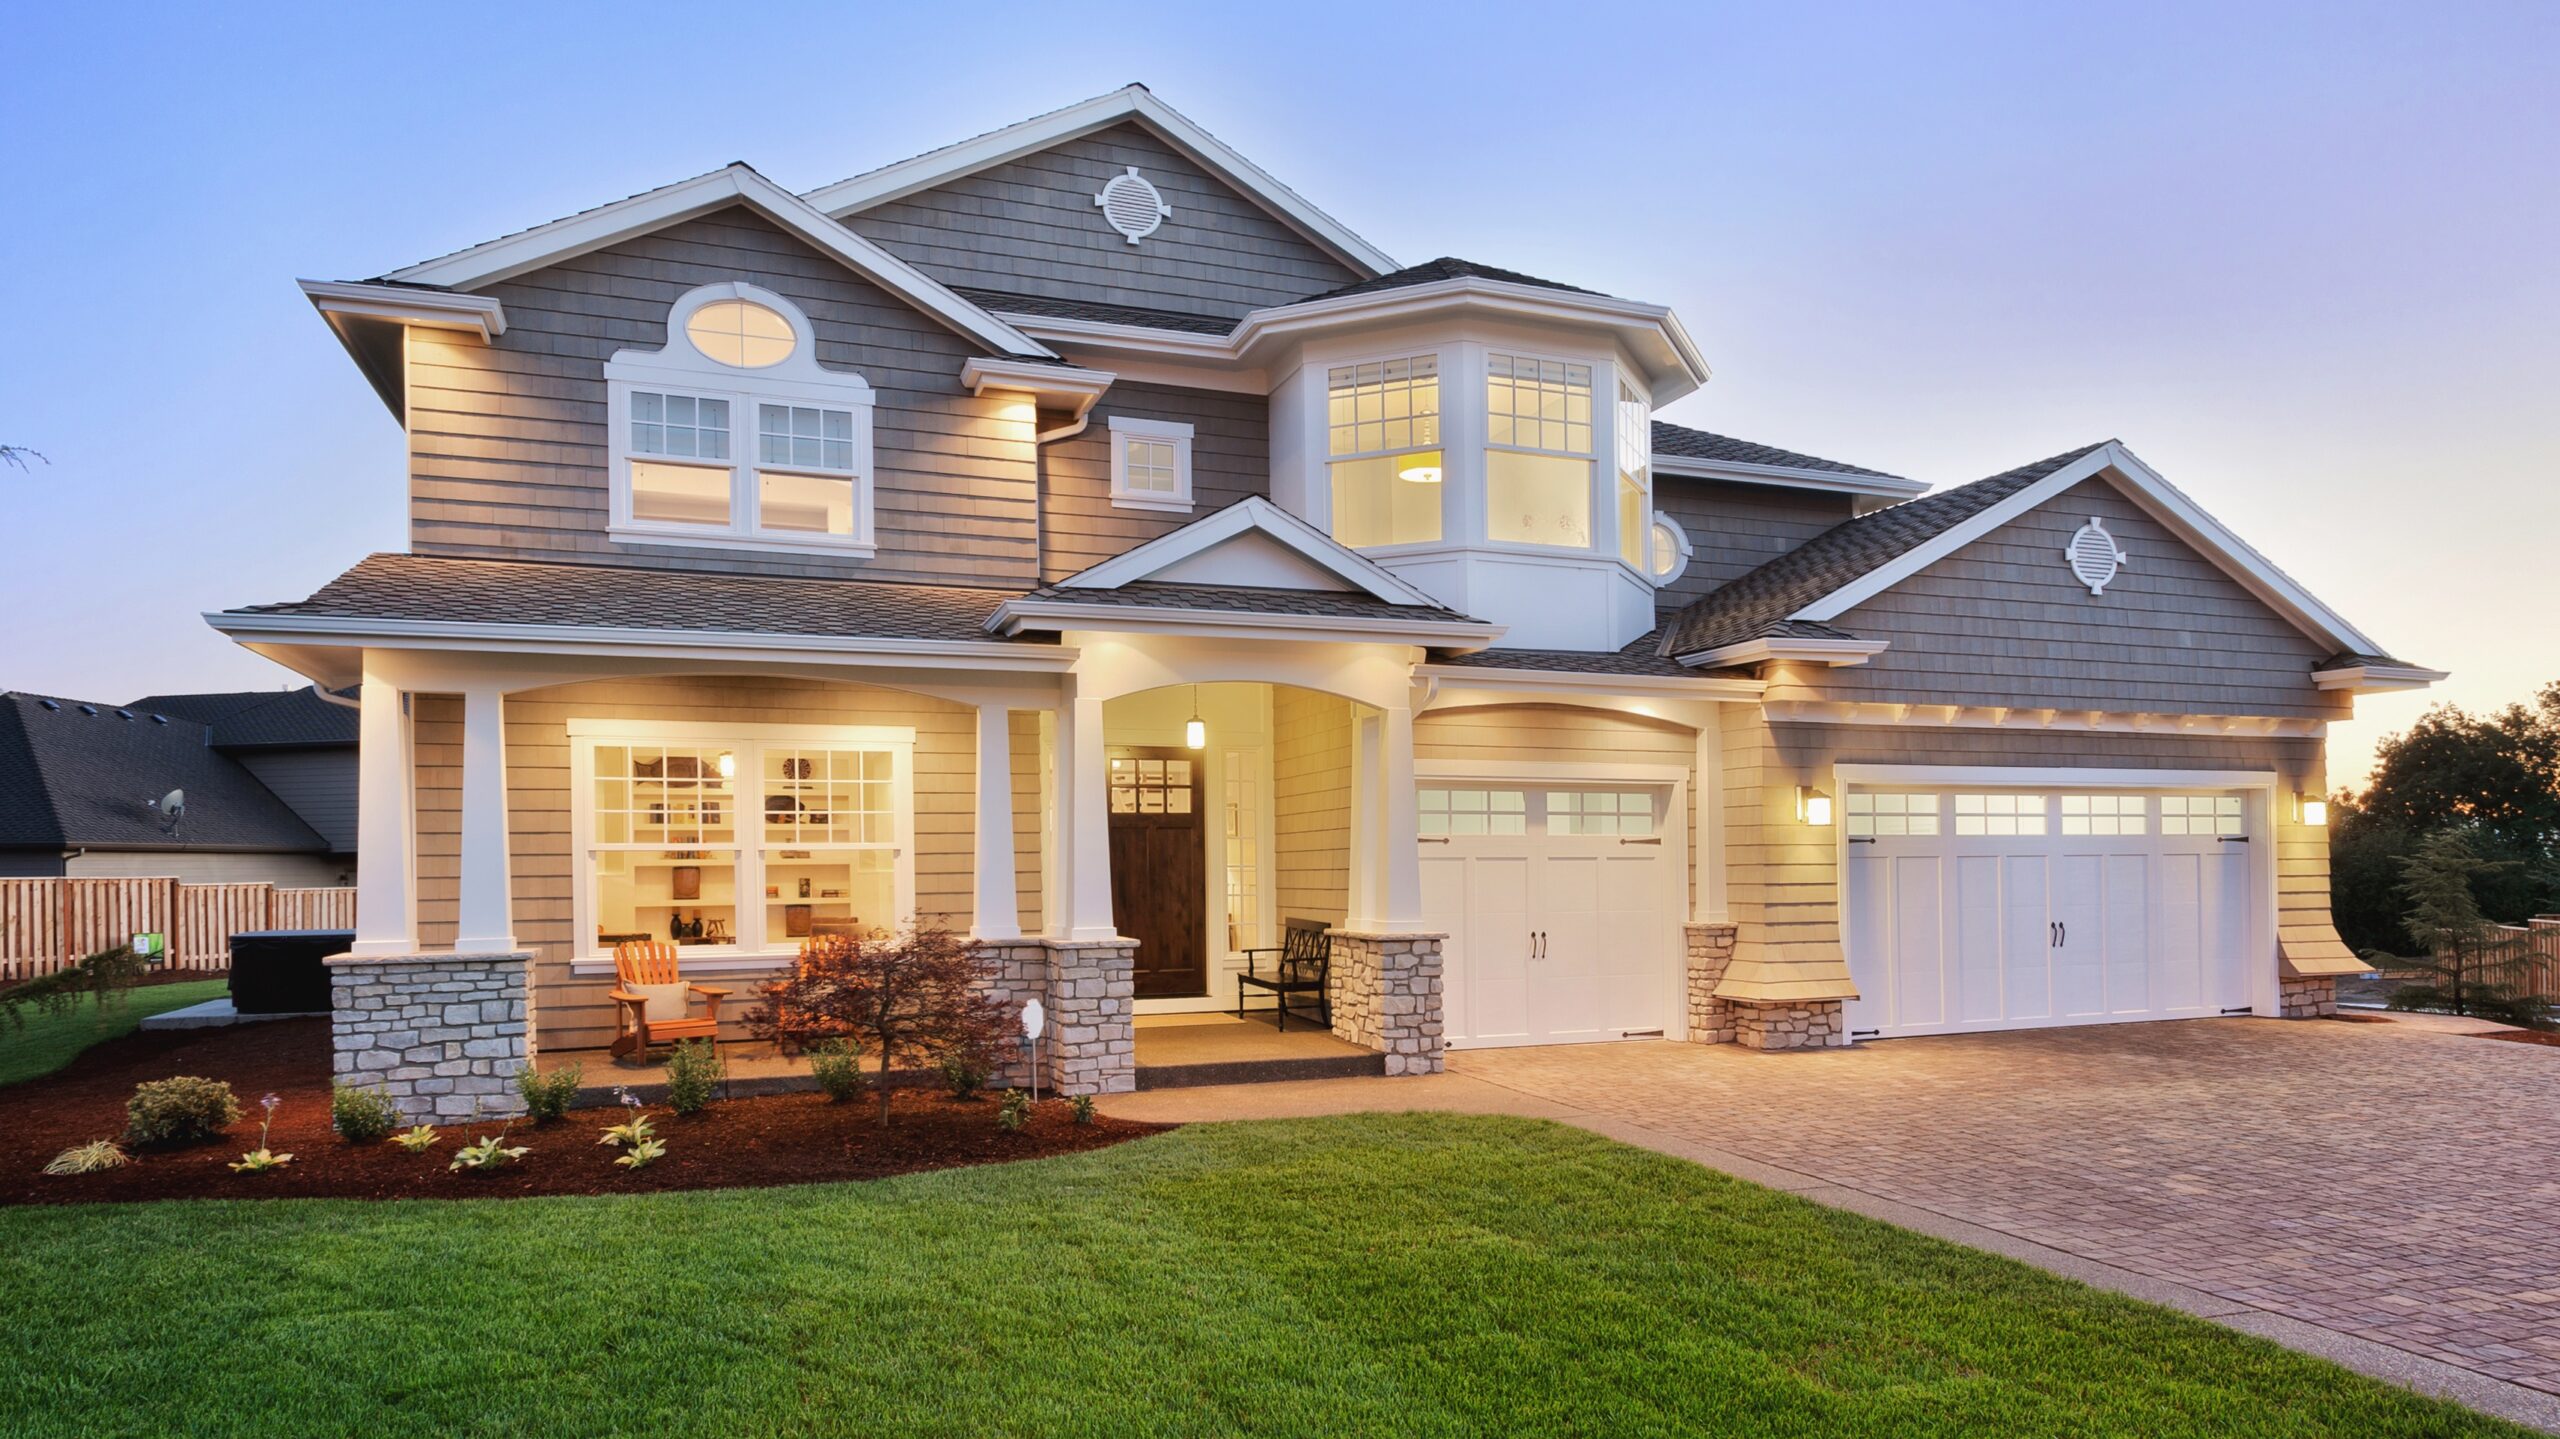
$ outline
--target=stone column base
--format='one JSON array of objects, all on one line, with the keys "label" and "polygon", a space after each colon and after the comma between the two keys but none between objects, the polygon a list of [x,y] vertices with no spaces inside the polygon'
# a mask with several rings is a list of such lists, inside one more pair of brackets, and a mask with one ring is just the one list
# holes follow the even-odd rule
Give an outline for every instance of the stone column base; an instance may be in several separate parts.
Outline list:
[{"label": "stone column base", "polygon": [[[987,992],[1004,1005],[1013,1018],[1012,1032],[1019,1037],[1019,1017],[1024,1005],[1036,998],[1053,1016],[1055,1007],[1049,997],[1051,953],[1046,943],[1036,937],[1001,941],[973,941],[971,947],[988,968]],[[995,1082],[1008,1087],[1028,1086],[1032,1079],[1032,1062],[1027,1044],[995,1075]],[[1047,1059],[1048,1041],[1043,1040],[1043,1059]],[[1051,1082],[1045,1073],[1040,1078],[1044,1087]]]},{"label": "stone column base", "polygon": [[2285,977],[2280,979],[2280,1016],[2289,1019],[2333,1017],[2337,1012],[2335,977],[2323,976],[2304,978]]},{"label": "stone column base", "polygon": [[1039,940],[1048,958],[1046,1007],[1049,1021],[1042,1045],[1048,1085],[1060,1094],[1126,1093],[1135,1089],[1134,1017],[1134,958],[1138,941],[1119,938],[1099,941]]},{"label": "stone column base", "polygon": [[1733,1018],[1733,1041],[1747,1048],[1770,1051],[1804,1048],[1844,1047],[1848,1044],[1843,1006],[1838,1000],[1812,1000],[1766,1003],[1722,1000]]},{"label": "stone column base", "polygon": [[332,990],[333,1077],[341,1084],[385,1090],[405,1118],[448,1123],[521,1114],[516,1072],[534,1061],[533,1006],[529,984],[530,952],[487,954],[425,953],[383,956],[338,955],[326,959]]},{"label": "stone column base", "polygon": [[1735,1018],[1731,1006],[1713,994],[1735,952],[1739,928],[1731,923],[1694,923],[1684,925],[1687,962],[1687,1040],[1697,1043],[1726,1043],[1735,1041]]},{"label": "stone column base", "polygon": [[1347,1042],[1385,1053],[1388,1075],[1440,1073],[1445,1065],[1442,996],[1442,934],[1382,934],[1335,929],[1331,933],[1330,977],[1333,1032]]}]

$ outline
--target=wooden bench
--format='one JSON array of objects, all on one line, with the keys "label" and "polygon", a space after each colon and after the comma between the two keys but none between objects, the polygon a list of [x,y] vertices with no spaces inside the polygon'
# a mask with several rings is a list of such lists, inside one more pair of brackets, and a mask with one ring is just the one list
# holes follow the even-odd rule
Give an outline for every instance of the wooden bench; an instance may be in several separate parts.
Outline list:
[{"label": "wooden bench", "polygon": [[1330,1029],[1329,975],[1330,955],[1329,924],[1316,919],[1290,918],[1285,921],[1282,945],[1244,949],[1246,971],[1237,977],[1237,1016],[1243,1018],[1248,987],[1271,992],[1275,999],[1275,1028],[1284,1033],[1292,995],[1311,993],[1316,997],[1317,1017],[1322,1027]]}]

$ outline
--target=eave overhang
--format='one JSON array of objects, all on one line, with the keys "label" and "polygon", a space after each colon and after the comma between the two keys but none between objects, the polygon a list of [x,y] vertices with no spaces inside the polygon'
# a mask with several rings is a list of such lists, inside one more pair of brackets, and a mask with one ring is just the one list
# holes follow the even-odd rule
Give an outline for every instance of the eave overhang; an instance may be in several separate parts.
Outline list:
[{"label": "eave overhang", "polygon": [[1929,488],[1926,482],[1898,477],[1763,465],[1667,454],[1657,450],[1651,456],[1654,474],[1745,484],[1831,492],[1898,500],[1919,496]]},{"label": "eave overhang", "polygon": [[989,631],[1010,637],[1028,633],[1117,632],[1277,641],[1404,644],[1468,651],[1489,647],[1505,632],[1502,626],[1477,621],[1370,618],[1278,614],[1179,607],[1078,603],[1053,599],[1020,599],[1004,602],[987,622]]},{"label": "eave overhang", "polygon": [[454,332],[484,344],[506,332],[503,306],[497,298],[378,283],[301,280],[297,284],[393,414],[405,423],[405,329],[424,328]]},{"label": "eave overhang", "polygon": [[2450,673],[2410,665],[2365,663],[2317,670],[2312,675],[2315,686],[2324,691],[2344,691],[2354,694],[2391,693],[2425,688],[2448,678]]}]

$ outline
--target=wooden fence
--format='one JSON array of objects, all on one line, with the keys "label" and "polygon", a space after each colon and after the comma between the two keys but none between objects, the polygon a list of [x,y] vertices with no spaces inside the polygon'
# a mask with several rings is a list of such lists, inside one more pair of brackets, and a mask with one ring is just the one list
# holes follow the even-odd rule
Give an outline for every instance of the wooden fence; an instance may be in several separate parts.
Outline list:
[{"label": "wooden fence", "polygon": [[163,934],[172,968],[199,970],[225,969],[233,933],[270,929],[352,929],[355,913],[354,888],[286,888],[264,883],[187,884],[172,878],[0,878],[0,981],[24,979],[51,972],[90,954],[126,943],[137,933]]},{"label": "wooden fence", "polygon": [[2497,924],[2491,937],[2478,946],[2465,945],[2458,956],[2464,977],[2508,988],[2520,996],[2560,1002],[2560,916],[2544,915],[2532,918],[2525,926]]}]

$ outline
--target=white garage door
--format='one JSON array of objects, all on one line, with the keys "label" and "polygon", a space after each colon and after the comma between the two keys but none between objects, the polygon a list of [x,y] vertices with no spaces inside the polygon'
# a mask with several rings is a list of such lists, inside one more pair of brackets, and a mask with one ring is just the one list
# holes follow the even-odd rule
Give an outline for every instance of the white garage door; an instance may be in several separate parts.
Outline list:
[{"label": "white garage door", "polygon": [[1846,1007],[1852,1038],[2209,1016],[2248,1009],[2252,881],[2250,807],[2244,795],[2232,792],[1931,790],[1851,789],[1840,816],[1847,848],[1847,950],[1860,997]]},{"label": "white garage door", "polygon": [[1683,955],[1679,921],[1682,885],[1665,836],[1667,790],[1638,786],[1503,786],[1426,784],[1419,789],[1420,876],[1428,927],[1445,933],[1443,1017],[1447,1042],[1459,1048],[1611,1040],[1672,1032],[1680,1013]]}]

